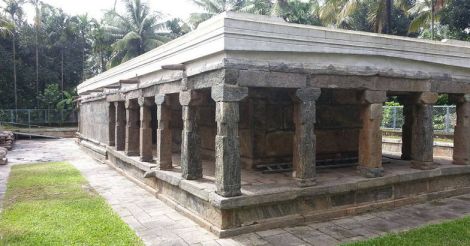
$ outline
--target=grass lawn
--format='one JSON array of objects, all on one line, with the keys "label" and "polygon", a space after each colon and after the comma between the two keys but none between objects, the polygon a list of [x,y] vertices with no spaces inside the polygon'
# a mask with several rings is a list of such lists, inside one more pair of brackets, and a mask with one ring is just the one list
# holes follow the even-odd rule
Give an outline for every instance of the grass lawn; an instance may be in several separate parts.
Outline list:
[{"label": "grass lawn", "polygon": [[349,244],[347,245],[354,246],[391,245],[401,246],[414,245],[424,245],[429,246],[436,245],[470,245],[470,216],[465,218],[439,224],[426,226],[421,228],[411,230],[407,232],[392,234],[387,235],[366,241]]},{"label": "grass lawn", "polygon": [[22,165],[12,166],[2,211],[0,215],[0,245],[143,245],[142,241],[135,234],[106,203],[89,185],[80,172],[68,163],[53,163]]}]

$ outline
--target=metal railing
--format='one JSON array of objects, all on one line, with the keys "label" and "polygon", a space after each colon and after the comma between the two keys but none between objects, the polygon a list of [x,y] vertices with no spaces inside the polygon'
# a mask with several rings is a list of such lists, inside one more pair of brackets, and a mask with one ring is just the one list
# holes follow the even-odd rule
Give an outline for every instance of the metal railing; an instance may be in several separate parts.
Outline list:
[{"label": "metal railing", "polygon": [[[434,131],[438,132],[447,133],[453,133],[456,120],[456,106],[433,106],[433,125]],[[403,110],[403,106],[383,106],[383,115],[382,128],[388,130],[401,130],[402,126],[404,122]]]},{"label": "metal railing", "polygon": [[77,124],[78,121],[76,112],[73,110],[42,109],[0,109],[0,121],[6,124],[10,123],[10,124],[30,126],[43,126],[52,125],[73,124]]}]

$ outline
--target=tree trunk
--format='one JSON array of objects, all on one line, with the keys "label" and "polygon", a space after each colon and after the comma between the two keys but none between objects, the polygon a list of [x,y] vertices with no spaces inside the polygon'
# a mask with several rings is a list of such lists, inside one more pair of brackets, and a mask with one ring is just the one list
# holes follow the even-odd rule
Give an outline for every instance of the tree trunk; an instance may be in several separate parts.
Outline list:
[{"label": "tree trunk", "polygon": [[17,80],[16,61],[16,29],[13,29],[12,42],[13,61],[13,72],[14,88],[14,92],[15,110],[15,115],[17,112],[18,106],[17,87]]},{"label": "tree trunk", "polygon": [[61,48],[61,91],[62,93],[61,98],[63,99],[64,83],[64,48]]},{"label": "tree trunk", "polygon": [[38,49],[38,33],[39,29],[36,23],[35,43],[36,47],[35,48],[35,54],[36,72],[36,108],[39,108],[39,102],[38,98],[39,94],[39,66]]},{"label": "tree trunk", "polygon": [[102,71],[101,72],[107,71],[106,70],[106,66],[103,53],[101,50],[100,54],[101,62],[101,67]]},{"label": "tree trunk", "polygon": [[82,82],[85,81],[85,49],[86,41],[84,36],[82,32],[82,43],[83,41],[82,46]]},{"label": "tree trunk", "polygon": [[391,34],[392,30],[391,31],[392,23],[392,14],[393,4],[393,0],[386,0],[385,11],[386,11],[386,15],[385,24],[384,33],[389,34]]}]

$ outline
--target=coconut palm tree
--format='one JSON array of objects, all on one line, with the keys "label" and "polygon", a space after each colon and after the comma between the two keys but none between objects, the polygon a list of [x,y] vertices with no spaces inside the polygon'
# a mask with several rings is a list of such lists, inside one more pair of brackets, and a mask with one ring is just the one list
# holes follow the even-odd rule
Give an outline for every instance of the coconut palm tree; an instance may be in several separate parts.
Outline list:
[{"label": "coconut palm tree", "polygon": [[346,22],[348,17],[355,11],[360,0],[326,0],[321,7],[319,14],[323,24],[328,26],[339,27],[345,22]]},{"label": "coconut palm tree", "polygon": [[15,106],[15,110],[19,109],[18,108],[17,84],[17,80],[16,57],[16,28],[17,24],[21,22],[23,15],[23,11],[22,6],[24,2],[23,0],[4,0],[5,5],[4,10],[9,16],[10,20],[11,28],[10,28],[12,40],[13,66],[14,94]]},{"label": "coconut palm tree", "polygon": [[92,28],[93,24],[97,21],[89,18],[87,14],[83,15],[80,15],[72,17],[72,25],[73,31],[79,34],[81,42],[81,52],[82,58],[81,56],[82,73],[81,78],[83,82],[86,78],[85,73],[85,66],[86,56],[85,52],[87,45],[88,39],[88,35],[92,32]]},{"label": "coconut palm tree", "polygon": [[55,13],[56,17],[50,20],[54,22],[49,24],[55,27],[53,29],[48,35],[50,40],[50,44],[54,49],[58,49],[60,54],[60,88],[63,93],[64,89],[65,89],[64,78],[65,51],[67,49],[67,45],[69,37],[73,31],[70,17],[65,14],[61,9]]},{"label": "coconut palm tree", "polygon": [[8,20],[6,16],[4,16],[1,12],[0,14],[0,36],[6,37],[12,34],[12,30],[13,26]]},{"label": "coconut palm tree", "polygon": [[409,33],[418,32],[422,28],[431,28],[432,35],[432,39],[434,39],[434,25],[435,21],[439,21],[441,16],[441,11],[445,4],[445,0],[418,0],[413,7],[408,10],[409,14],[415,17],[410,24],[409,29]]},{"label": "coconut palm tree", "polygon": [[203,10],[203,12],[197,13],[192,13],[190,16],[190,22],[195,28],[202,22],[206,20],[211,18],[212,16],[216,15],[225,11],[236,11],[241,9],[245,5],[245,0],[193,0],[194,3]]},{"label": "coconut palm tree", "polygon": [[367,19],[372,24],[374,32],[381,33],[391,33],[392,20],[392,12],[393,8],[399,8],[405,11],[409,10],[409,2],[406,0],[364,0],[328,0],[321,6],[320,17],[323,23],[331,26],[340,27],[347,24],[349,18],[356,10],[359,4],[367,4],[369,9]]},{"label": "coconut palm tree", "polygon": [[131,59],[161,45],[169,40],[166,33],[163,32],[165,28],[165,22],[159,22],[159,13],[152,13],[147,5],[141,2],[141,0],[125,0],[123,1],[126,11],[123,13],[117,13],[116,11],[112,10],[108,13],[106,30],[117,40],[112,45],[113,52],[108,66],[113,67],[121,63]]},{"label": "coconut palm tree", "polygon": [[[245,12],[254,14],[265,15],[276,15],[276,16],[280,15],[281,10],[277,12],[273,11],[275,6],[276,6],[276,10],[280,10],[277,5],[279,1],[274,2],[270,0],[247,0],[240,9],[241,12]],[[284,2],[286,0],[280,0]]]},{"label": "coconut palm tree", "polygon": [[100,73],[106,71],[107,67],[106,65],[109,57],[112,51],[111,45],[113,42],[112,36],[105,29],[102,24],[98,23],[94,23],[94,25],[91,34],[93,42],[92,43],[92,48],[93,54],[99,62],[99,66],[95,70],[96,73]]},{"label": "coconut palm tree", "polygon": [[[35,9],[34,27],[35,29],[35,54],[36,84],[36,97],[39,96],[39,42],[38,37],[41,26],[41,13],[40,4],[41,4],[40,0],[29,0],[29,3],[33,5]],[[39,104],[39,100],[36,101],[36,105],[38,108]]]}]

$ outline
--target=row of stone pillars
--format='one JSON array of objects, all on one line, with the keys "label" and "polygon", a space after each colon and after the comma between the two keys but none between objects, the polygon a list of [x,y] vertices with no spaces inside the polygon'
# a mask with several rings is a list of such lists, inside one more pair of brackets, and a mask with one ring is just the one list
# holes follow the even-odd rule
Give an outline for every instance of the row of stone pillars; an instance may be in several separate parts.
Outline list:
[{"label": "row of stone pillars", "polygon": [[[110,107],[110,130],[110,145],[130,156],[139,155],[141,161],[153,161],[152,129],[151,124],[151,105],[156,104],[157,129],[156,134],[156,168],[162,170],[172,169],[172,131],[170,127],[171,111],[168,95],[157,95],[154,97],[115,102]],[[228,85],[212,86],[211,95],[216,104],[217,133],[215,139],[215,181],[217,194],[228,197],[241,195],[241,180],[240,147],[238,132],[239,117],[239,102],[248,95],[248,88]],[[314,131],[316,108],[316,100],[320,97],[321,90],[317,88],[300,88],[293,93],[295,134],[293,144],[293,176],[300,186],[315,185],[315,159],[316,139]],[[432,105],[437,101],[437,93],[423,92],[404,100],[405,110],[405,122],[403,130],[403,159],[411,160],[414,168],[427,169],[432,168],[433,129],[432,124]],[[382,136],[380,128],[383,110],[382,106],[386,99],[386,92],[365,90],[361,93],[362,102],[361,117],[363,126],[359,135],[359,170],[365,177],[377,177],[383,175],[382,158]],[[203,98],[196,90],[186,90],[179,93],[179,101],[181,105],[183,123],[181,149],[181,167],[183,179],[198,179],[203,177],[200,150],[201,141],[198,130],[198,108]],[[456,97],[458,118],[455,133],[454,161],[458,164],[468,164],[470,147],[469,141],[470,125],[468,118],[470,114],[469,96]]]},{"label": "row of stone pillars", "polygon": [[[433,105],[437,102],[438,94],[431,92],[423,92],[399,97],[399,99],[404,106],[404,124],[402,130],[402,154],[401,159],[411,161],[411,167],[424,170],[436,168],[433,159],[434,134],[433,129]],[[362,95],[363,97],[363,104],[361,114],[363,127],[360,131],[359,142],[359,170],[365,177],[374,177],[383,176],[382,157],[382,135],[380,129],[382,119],[383,109],[382,105],[386,98],[386,93],[383,91],[364,91]],[[454,136],[453,163],[461,165],[470,165],[470,95],[453,95],[449,97],[457,106],[457,123],[455,127]]]}]

